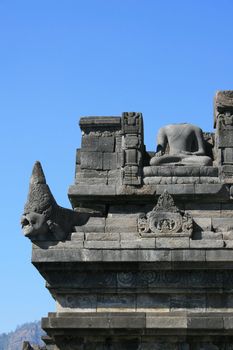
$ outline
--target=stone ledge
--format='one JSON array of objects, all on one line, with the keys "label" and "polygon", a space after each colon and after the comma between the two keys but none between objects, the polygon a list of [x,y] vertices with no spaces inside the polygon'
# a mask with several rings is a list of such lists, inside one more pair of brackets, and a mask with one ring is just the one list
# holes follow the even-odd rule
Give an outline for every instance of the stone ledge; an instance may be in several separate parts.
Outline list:
[{"label": "stone ledge", "polygon": [[143,170],[144,176],[153,177],[161,176],[162,177],[174,177],[172,176],[179,177],[218,177],[219,171],[218,167],[206,166],[170,166],[166,165],[168,166],[148,166],[143,168]]},{"label": "stone ledge", "polygon": [[[67,262],[78,262],[76,263],[85,262],[117,262],[115,263],[124,262],[135,262],[156,263],[167,262],[171,264],[180,263],[185,264],[183,263],[196,264],[201,263],[203,269],[205,265],[223,266],[233,266],[233,249],[188,249],[138,249],[140,248],[134,249],[103,249],[71,248],[67,249],[59,248],[49,249],[37,247],[34,243],[32,254],[32,262],[35,264],[39,263],[60,262],[58,263]],[[98,244],[103,244],[100,240]]]},{"label": "stone ledge", "polygon": [[72,240],[62,241],[39,241],[34,243],[34,249],[43,249],[48,251],[48,256],[54,251],[63,250],[67,252],[77,249],[107,250],[112,249],[120,249],[123,251],[124,249],[153,250],[157,251],[165,249],[169,250],[184,249],[204,249],[208,250],[213,249],[221,249],[225,248],[226,251],[233,249],[233,240],[214,239],[214,237],[210,239],[197,239],[193,240],[188,237],[182,237],[174,235],[176,237],[158,235],[160,236],[154,236],[150,235],[147,237],[143,237],[131,235],[131,231],[127,237],[127,232],[121,234],[119,233],[120,229],[116,229],[117,232],[108,233],[110,232],[89,232],[89,230],[86,232],[71,233]]},{"label": "stone ledge", "polygon": [[111,127],[121,127],[121,117],[117,116],[87,116],[80,118],[79,124],[81,129],[82,130],[88,127],[88,128],[97,126],[102,127],[110,126]]},{"label": "stone ledge", "polygon": [[156,176],[158,177],[145,177],[142,182],[146,185],[153,185],[178,184],[217,184],[221,183],[221,180],[217,177],[176,177],[174,176],[170,177],[166,176],[168,177]]},{"label": "stone ledge", "polygon": [[172,196],[173,194],[175,200],[181,198],[189,200],[192,199],[204,198],[206,201],[206,195],[208,195],[208,202],[211,200],[219,201],[220,200],[230,200],[230,184],[192,184],[162,184],[144,185],[141,187],[113,184],[106,185],[104,184],[84,184],[82,183],[78,185],[71,185],[68,191],[68,195],[74,207],[77,207],[80,201],[84,202],[85,200],[89,202],[97,201],[101,200],[112,205],[122,199],[132,203],[142,203],[142,198],[145,204],[147,204],[155,201],[155,195],[162,195],[166,189]]},{"label": "stone ledge", "polygon": [[89,312],[85,313],[50,313],[47,318],[42,318],[42,327],[44,330],[61,329],[123,329],[142,329],[172,330],[176,329],[179,330],[184,329],[189,330],[216,331],[220,330],[222,333],[224,330],[233,331],[233,317],[232,313],[203,313],[199,314],[186,312],[170,312],[156,313],[128,312],[112,313]]}]

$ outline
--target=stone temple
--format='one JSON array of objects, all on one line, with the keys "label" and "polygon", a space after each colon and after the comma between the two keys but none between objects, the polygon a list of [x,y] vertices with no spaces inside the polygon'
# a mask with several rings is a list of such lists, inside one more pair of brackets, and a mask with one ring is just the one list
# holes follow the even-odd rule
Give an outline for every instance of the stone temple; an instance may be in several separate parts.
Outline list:
[{"label": "stone temple", "polygon": [[[197,126],[183,123],[164,126],[157,132],[157,148],[155,152],[147,151],[144,142],[142,113],[124,112],[120,117],[82,117],[79,124],[82,131],[82,143],[76,154],[75,182],[67,191],[73,210],[58,206],[48,186],[40,163],[36,162],[31,177],[28,197],[21,220],[24,235],[32,241],[32,262],[46,282],[46,286],[56,302],[56,311],[42,319],[42,326],[47,334],[44,338],[45,349],[52,350],[233,350],[233,91],[218,91],[214,101],[214,133],[203,131]],[[33,349],[29,343],[25,343],[25,349]]]}]

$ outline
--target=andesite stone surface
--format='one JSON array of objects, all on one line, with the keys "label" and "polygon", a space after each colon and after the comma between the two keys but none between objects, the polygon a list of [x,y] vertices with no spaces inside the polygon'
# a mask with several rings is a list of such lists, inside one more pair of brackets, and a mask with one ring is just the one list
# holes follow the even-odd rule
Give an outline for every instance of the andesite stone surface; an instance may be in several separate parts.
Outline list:
[{"label": "andesite stone surface", "polygon": [[[46,286],[56,302],[56,310],[42,319],[42,326],[48,335],[44,339],[46,349],[53,350],[233,350],[233,91],[218,91],[215,97],[214,114],[215,133],[205,132],[198,127],[190,124],[169,125],[159,129],[157,151],[148,152],[144,143],[142,114],[137,112],[124,112],[121,117],[85,117],[80,119],[82,134],[81,148],[76,151],[75,180],[68,193],[73,209],[62,208],[56,202],[46,182],[41,165],[37,162],[33,170],[27,203],[21,221],[24,233],[33,243],[32,262],[46,281]],[[30,344],[24,343],[24,349],[30,349]]]}]

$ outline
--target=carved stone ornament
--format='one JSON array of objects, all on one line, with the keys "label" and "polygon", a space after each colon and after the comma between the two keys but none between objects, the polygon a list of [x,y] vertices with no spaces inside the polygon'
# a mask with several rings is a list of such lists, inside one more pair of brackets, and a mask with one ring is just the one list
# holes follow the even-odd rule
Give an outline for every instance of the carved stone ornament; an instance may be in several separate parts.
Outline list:
[{"label": "carved stone ornament", "polygon": [[46,182],[45,176],[40,162],[37,161],[34,165],[30,182],[28,197],[24,208],[24,212],[21,218],[21,223],[24,235],[32,241],[63,241],[67,239],[68,234],[75,231],[75,226],[83,225],[89,219],[89,214],[76,212],[72,210],[59,206],[56,202]]},{"label": "carved stone ornament", "polygon": [[155,236],[191,236],[193,229],[193,221],[191,215],[187,213],[180,211],[175,205],[172,196],[165,190],[163,194],[159,198],[157,204],[152,211],[146,214],[141,215],[138,220],[138,228],[139,232],[142,236],[149,234]]},{"label": "carved stone ornament", "polygon": [[224,112],[226,113],[222,113],[218,115],[219,127],[220,130],[229,129],[233,129],[233,113],[229,112]]}]

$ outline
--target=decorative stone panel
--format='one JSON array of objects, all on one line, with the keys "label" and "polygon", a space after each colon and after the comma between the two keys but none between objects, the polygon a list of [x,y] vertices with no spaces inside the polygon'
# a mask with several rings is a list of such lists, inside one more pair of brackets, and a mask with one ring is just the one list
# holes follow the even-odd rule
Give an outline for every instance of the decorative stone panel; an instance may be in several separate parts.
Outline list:
[{"label": "decorative stone panel", "polygon": [[165,190],[163,194],[159,198],[157,204],[154,209],[145,215],[141,214],[138,220],[138,229],[142,236],[145,233],[151,232],[155,234],[155,236],[172,236],[170,237],[179,236],[185,236],[190,237],[192,233],[193,229],[193,221],[191,215],[187,213],[180,211],[175,205],[172,196]]},{"label": "decorative stone panel", "polygon": [[223,165],[222,172],[224,177],[233,177],[233,90],[230,91],[218,91],[215,97],[214,122],[216,129],[216,151],[219,165]]},{"label": "decorative stone panel", "polygon": [[124,112],[122,115],[122,155],[123,160],[122,169],[122,180],[123,184],[128,185],[140,185],[142,181],[142,163],[143,141],[143,127],[142,114],[137,112]]}]

